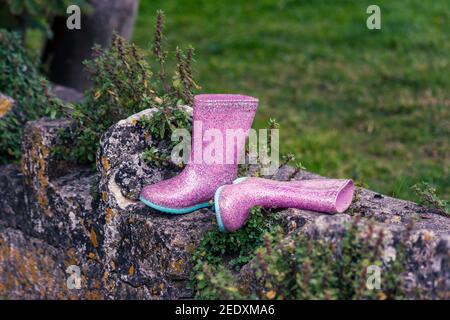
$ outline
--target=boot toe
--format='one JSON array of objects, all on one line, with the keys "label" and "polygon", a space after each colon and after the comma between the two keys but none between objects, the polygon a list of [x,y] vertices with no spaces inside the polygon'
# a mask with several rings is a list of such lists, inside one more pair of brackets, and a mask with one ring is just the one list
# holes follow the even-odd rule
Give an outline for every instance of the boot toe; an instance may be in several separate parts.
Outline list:
[{"label": "boot toe", "polygon": [[158,183],[144,187],[141,192],[140,197],[141,201],[145,203],[148,206],[159,211],[176,214],[180,214],[187,213],[210,206],[209,202],[196,196],[196,193],[188,188],[181,187],[174,177],[173,179],[162,181]]},{"label": "boot toe", "polygon": [[142,190],[140,195],[140,199],[154,204],[160,206],[165,207],[171,205],[171,202],[168,193],[163,191],[160,187],[158,183],[153,185],[145,186]]}]

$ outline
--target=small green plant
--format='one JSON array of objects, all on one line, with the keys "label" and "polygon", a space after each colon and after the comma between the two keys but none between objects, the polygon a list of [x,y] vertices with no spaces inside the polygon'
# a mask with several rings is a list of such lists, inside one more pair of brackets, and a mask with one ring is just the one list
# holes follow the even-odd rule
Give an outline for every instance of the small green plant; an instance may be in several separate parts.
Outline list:
[{"label": "small green plant", "polygon": [[153,146],[149,147],[142,155],[142,159],[147,163],[161,167],[162,166],[171,165],[170,152],[175,145],[178,144],[178,141],[172,141],[171,137],[173,132],[177,129],[191,130],[192,126],[192,121],[191,117],[184,108],[184,106],[167,104],[163,109],[159,108],[151,117],[142,117],[138,123],[152,135],[156,141],[159,141],[160,148]]},{"label": "small green plant", "polygon": [[[232,270],[237,271],[245,264],[255,257],[255,249],[263,244],[263,235],[267,233],[271,234],[280,223],[280,216],[275,212],[269,212],[259,207],[255,207],[251,209],[250,217],[245,226],[236,232],[230,233],[222,233],[216,230],[206,233],[201,242],[193,254],[192,261],[194,265],[194,270],[192,276],[192,286],[197,290],[202,288],[205,289],[211,272],[217,272],[227,278],[229,273],[221,267],[225,264]],[[207,298],[208,294],[206,295],[200,290],[197,297],[201,299]]]},{"label": "small green plant", "polygon": [[[376,231],[372,223],[363,228],[359,225],[360,218],[356,216],[350,225],[346,226],[345,235],[338,243],[328,242],[322,239],[312,239],[301,233],[287,238],[281,228],[264,235],[261,240],[262,244],[251,256],[256,257],[250,265],[254,272],[257,282],[252,284],[250,292],[243,291],[232,272],[216,262],[215,270],[208,265],[203,267],[197,275],[197,297],[209,299],[230,299],[235,298],[270,299],[401,299],[406,297],[402,275],[405,270],[406,253],[405,244],[410,238],[412,226],[408,226],[395,248],[396,254],[394,261],[383,259],[384,231]],[[380,290],[371,290],[367,288],[368,266],[380,267],[382,271],[382,282]]]},{"label": "small green plant", "polygon": [[21,139],[23,127],[26,121],[33,120],[46,116],[54,118],[61,115],[63,111],[63,104],[49,93],[48,83],[39,73],[36,67],[37,63],[28,56],[24,48],[22,40],[19,34],[6,31],[0,29],[0,92],[13,98],[18,106],[0,118],[0,163],[7,163],[16,161],[20,159],[20,151]]},{"label": "small green plant", "polygon": [[151,147],[149,148],[143,152],[142,157],[142,158],[145,162],[153,164],[158,167],[162,167],[170,165],[170,157],[162,152],[158,149],[155,147]]},{"label": "small green plant", "polygon": [[73,134],[68,134],[66,130],[60,134],[61,142],[60,146],[54,150],[55,154],[62,158],[83,164],[93,163],[101,135],[112,125],[119,120],[144,109],[151,104],[154,95],[146,84],[151,75],[150,68],[140,51],[132,44],[128,44],[125,40],[116,34],[113,39],[111,47],[107,49],[102,49],[96,45],[94,49],[94,59],[85,63],[87,70],[90,72],[94,87],[86,93],[85,101],[72,105],[72,110],[68,115],[76,124]]},{"label": "small green plant", "polygon": [[436,188],[428,183],[426,182],[422,182],[412,186],[413,191],[417,194],[421,201],[420,203],[436,210],[441,214],[446,215],[450,215],[450,205],[448,201],[440,198],[437,194]]},{"label": "small green plant", "polygon": [[146,129],[161,142],[165,143],[165,148],[158,150],[157,159],[155,159],[155,148],[151,147],[143,153],[143,160],[149,162],[159,159],[165,159],[161,161],[152,162],[157,165],[167,165],[169,157],[168,151],[178,142],[170,140],[172,133],[177,129],[183,129],[190,130],[192,127],[192,119],[183,105],[193,105],[194,91],[200,88],[194,80],[192,67],[194,54],[193,48],[189,47],[186,54],[177,46],[175,55],[176,61],[176,69],[170,81],[166,73],[166,66],[168,53],[164,50],[163,41],[163,34],[164,16],[162,11],[158,11],[157,16],[152,51],[157,62],[158,74],[155,90],[157,94],[156,101],[158,110],[150,117],[143,117],[140,121],[141,125]]},{"label": "small green plant", "polygon": [[257,261],[256,274],[262,286],[262,290],[254,293],[261,299],[378,299],[401,298],[405,296],[402,290],[401,277],[397,266],[403,266],[402,256],[397,256],[398,262],[384,266],[383,277],[383,286],[381,290],[370,290],[366,288],[367,276],[367,268],[372,265],[382,267],[382,249],[384,234],[381,230],[374,236],[374,228],[369,226],[368,235],[363,239],[357,226],[357,218],[354,223],[348,228],[345,236],[336,246],[321,239],[317,240],[310,239],[301,234],[286,242],[279,233],[274,237],[267,236],[266,245],[257,251]]},{"label": "small green plant", "polygon": [[[85,63],[87,70],[90,72],[94,87],[87,93],[85,101],[79,104],[73,105],[72,110],[68,115],[76,123],[74,135],[61,132],[61,146],[55,149],[55,154],[62,158],[77,162],[81,164],[93,164],[101,135],[116,122],[142,110],[153,107],[158,111],[148,118],[143,117],[136,125],[140,125],[147,129],[154,136],[156,141],[170,140],[171,132],[176,128],[190,128],[190,116],[182,107],[191,102],[193,95],[193,90],[199,88],[192,79],[193,48],[189,48],[187,56],[178,48],[176,56],[178,66],[172,78],[172,82],[168,81],[165,69],[166,54],[162,48],[163,13],[159,10],[157,20],[153,49],[159,69],[158,77],[154,76],[153,69],[143,53],[133,44],[127,43],[121,36],[114,35],[111,47],[107,49],[103,49],[98,46],[94,48],[94,59]],[[167,154],[159,153],[153,146],[142,155],[148,161],[158,159],[158,163],[165,166]]]},{"label": "small green plant", "polygon": [[[250,168],[254,165],[256,169],[252,171],[252,176],[258,177],[262,175],[262,171],[264,167],[263,159],[258,155],[256,159],[256,163],[251,164],[247,162],[238,166],[238,176],[245,176],[249,174]],[[290,175],[289,180],[293,178],[302,170],[307,170],[303,163],[299,161],[295,162],[295,155],[290,153],[288,154],[282,154],[280,163],[278,167],[282,167],[286,165],[293,164],[295,171]],[[268,155],[273,151],[271,150],[272,144],[272,135],[269,133],[267,141],[267,147],[261,146],[261,148],[265,148],[267,150],[259,150],[261,154],[265,153]],[[280,125],[275,118],[270,118],[267,123],[269,131],[272,130],[280,129]],[[250,161],[250,149],[248,144],[246,144],[245,149],[245,159]]]},{"label": "small green plant", "polygon": [[195,277],[195,287],[197,291],[196,299],[207,300],[212,300],[220,298],[223,299],[243,299],[244,297],[239,291],[238,287],[235,282],[235,279],[231,271],[221,265],[213,267],[206,263],[201,267],[201,271]]}]

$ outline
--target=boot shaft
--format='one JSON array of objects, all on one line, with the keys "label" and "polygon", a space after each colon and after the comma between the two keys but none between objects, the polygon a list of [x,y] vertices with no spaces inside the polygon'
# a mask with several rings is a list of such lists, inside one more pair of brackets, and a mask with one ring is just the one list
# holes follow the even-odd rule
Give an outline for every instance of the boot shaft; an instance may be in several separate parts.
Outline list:
[{"label": "boot shaft", "polygon": [[237,164],[242,154],[249,131],[252,125],[258,104],[258,99],[249,96],[230,94],[203,94],[196,96],[194,100],[193,123],[192,148],[190,163],[197,165],[220,165],[231,166],[233,169]]},{"label": "boot shaft", "polygon": [[351,203],[354,190],[354,186],[352,180],[342,179],[317,179],[294,181],[278,181],[260,178],[249,178],[242,181],[241,187],[245,189],[255,199],[256,205],[264,207],[282,207],[297,208],[328,213],[341,213],[346,210]]},{"label": "boot shaft", "polygon": [[218,223],[220,230],[225,231],[233,231],[237,230],[243,226],[248,217],[250,208],[257,206],[268,208],[274,207],[279,208],[294,208],[327,213],[340,213],[345,211],[351,204],[354,192],[354,186],[352,180],[334,179],[319,179],[295,181],[284,182],[259,178],[240,178],[235,184],[223,186],[216,191],[214,204]]}]

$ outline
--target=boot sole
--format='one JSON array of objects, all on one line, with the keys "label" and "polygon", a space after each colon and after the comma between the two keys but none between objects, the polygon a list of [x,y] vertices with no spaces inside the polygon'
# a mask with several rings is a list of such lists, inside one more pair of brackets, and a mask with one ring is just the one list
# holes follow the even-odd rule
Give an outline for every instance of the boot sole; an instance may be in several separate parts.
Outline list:
[{"label": "boot sole", "polygon": [[[214,197],[214,209],[216,216],[217,223],[220,231],[224,233],[228,233],[228,232],[224,226],[222,220],[220,211],[219,200],[221,189],[222,191],[223,185],[216,190]],[[236,179],[231,183],[234,184],[238,184],[242,182],[248,178],[249,177],[241,177]]]},{"label": "boot sole", "polygon": [[182,214],[190,213],[198,210],[203,208],[207,208],[212,206],[210,202],[201,203],[194,206],[183,208],[169,208],[160,206],[151,202],[147,200],[142,197],[140,197],[140,201],[144,203],[145,205],[154,209],[161,212],[177,215]]}]

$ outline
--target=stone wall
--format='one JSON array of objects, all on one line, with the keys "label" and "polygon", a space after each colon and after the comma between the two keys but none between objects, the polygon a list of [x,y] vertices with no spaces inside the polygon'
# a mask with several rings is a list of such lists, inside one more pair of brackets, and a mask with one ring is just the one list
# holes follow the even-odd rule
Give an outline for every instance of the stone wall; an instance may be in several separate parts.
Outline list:
[{"label": "stone wall", "polygon": [[[144,149],[156,144],[137,123],[141,113],[113,125],[103,137],[97,157],[97,171],[56,160],[51,151],[58,142],[58,130],[71,130],[71,121],[43,119],[27,123],[24,132],[22,149],[23,157],[20,165],[8,165],[0,167],[0,187],[4,191],[0,201],[0,298],[91,299],[175,299],[192,297],[193,293],[188,286],[189,274],[192,268],[189,259],[205,232],[217,227],[213,213],[206,209],[188,215],[172,216],[158,214],[136,200],[142,185],[159,181],[177,173],[180,168],[172,167],[163,169],[146,164],[139,158]],[[359,187],[356,198],[349,212],[359,211],[363,217],[362,223],[372,220],[387,233],[389,240],[414,220],[413,241],[409,244],[408,271],[411,284],[423,288],[427,298],[447,298],[450,286],[450,219],[411,202],[391,198]],[[281,212],[285,227],[291,233],[303,232],[313,237],[320,237],[339,242],[344,225],[351,219],[349,213],[331,216],[302,210],[289,209]],[[294,168],[282,167],[272,179],[313,179],[319,176],[303,171],[294,174]],[[81,289],[68,289],[67,284],[69,266],[79,266],[81,273]],[[250,264],[241,270],[240,277],[244,286],[253,284]],[[153,108],[142,113],[151,116]]]}]

